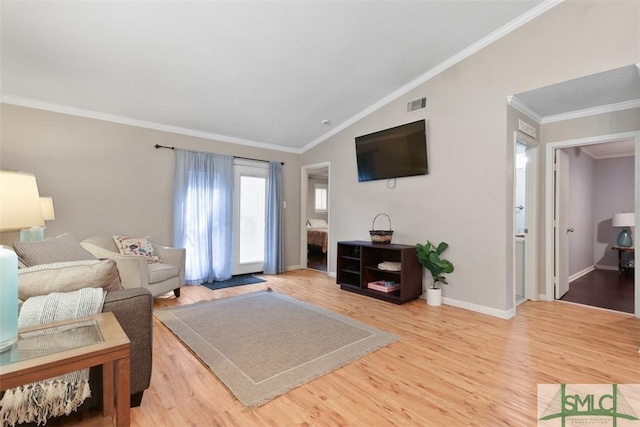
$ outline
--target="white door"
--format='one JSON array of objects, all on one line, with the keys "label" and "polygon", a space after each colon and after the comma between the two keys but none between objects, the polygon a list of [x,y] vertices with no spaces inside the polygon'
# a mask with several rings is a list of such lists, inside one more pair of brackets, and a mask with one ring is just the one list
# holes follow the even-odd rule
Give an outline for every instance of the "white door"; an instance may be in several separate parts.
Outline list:
[{"label": "white door", "polygon": [[235,180],[234,205],[234,239],[233,274],[245,274],[263,271],[264,263],[265,241],[266,203],[266,185],[268,173],[268,166],[263,163],[237,161],[234,167]]},{"label": "white door", "polygon": [[568,155],[558,148],[555,152],[555,228],[555,298],[560,299],[569,289],[569,255],[568,232],[574,231],[569,226],[569,162]]}]

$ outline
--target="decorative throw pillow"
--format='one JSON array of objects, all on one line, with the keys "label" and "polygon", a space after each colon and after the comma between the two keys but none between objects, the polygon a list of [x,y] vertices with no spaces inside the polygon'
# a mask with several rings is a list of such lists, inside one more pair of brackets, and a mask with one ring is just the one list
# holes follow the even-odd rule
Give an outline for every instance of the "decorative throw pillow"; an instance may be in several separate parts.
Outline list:
[{"label": "decorative throw pillow", "polygon": [[53,238],[48,238],[41,241],[23,242],[14,242],[13,245],[14,250],[23,263],[28,267],[36,265],[62,262],[88,260],[96,260],[96,257],[81,246],[79,242],[68,232]]},{"label": "decorative throw pillow", "polygon": [[116,263],[110,259],[91,260],[64,262],[37,265],[32,267],[23,268],[18,270],[18,299],[25,300],[33,296],[46,295],[55,292],[69,292],[89,287],[98,288],[103,288],[107,291],[113,291],[121,288],[121,282]]},{"label": "decorative throw pillow", "polygon": [[113,238],[121,254],[126,255],[136,255],[145,257],[148,262],[160,262],[159,258],[156,253],[150,241],[150,237],[131,237],[114,235]]}]

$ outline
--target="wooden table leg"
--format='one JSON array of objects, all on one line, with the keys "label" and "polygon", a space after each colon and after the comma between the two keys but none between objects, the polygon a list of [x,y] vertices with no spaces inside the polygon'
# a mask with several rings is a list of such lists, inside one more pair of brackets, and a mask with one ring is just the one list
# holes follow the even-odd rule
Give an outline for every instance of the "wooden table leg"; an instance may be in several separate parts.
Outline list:
[{"label": "wooden table leg", "polygon": [[115,419],[117,427],[126,426],[130,426],[130,357],[124,358],[116,361],[117,382],[116,397],[116,415]]},{"label": "wooden table leg", "polygon": [[623,259],[623,251],[619,250],[618,249],[619,267],[618,271],[620,275],[621,274],[624,272]]},{"label": "wooden table leg", "polygon": [[114,366],[113,361],[107,361],[102,366],[103,373],[102,374],[103,382],[102,380],[103,388],[103,415],[105,416],[113,414],[114,404]]}]

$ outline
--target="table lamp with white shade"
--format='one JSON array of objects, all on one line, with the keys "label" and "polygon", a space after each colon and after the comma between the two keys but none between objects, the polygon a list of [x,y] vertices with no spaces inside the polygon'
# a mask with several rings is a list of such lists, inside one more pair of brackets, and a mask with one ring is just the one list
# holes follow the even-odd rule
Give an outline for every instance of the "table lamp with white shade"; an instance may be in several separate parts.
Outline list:
[{"label": "table lamp with white shade", "polygon": [[[33,174],[2,170],[0,174],[0,231],[15,231],[27,228],[44,226],[44,220],[41,207],[36,179]],[[0,352],[9,349],[16,340],[18,328],[18,285],[17,281],[18,271],[17,255],[9,249],[0,246]]]},{"label": "table lamp with white shade", "polygon": [[633,243],[631,235],[629,228],[635,225],[635,213],[618,213],[613,216],[612,223],[612,227],[622,227],[622,230],[619,234],[617,240],[617,246],[622,247],[632,247]]},{"label": "table lamp with white shade", "polygon": [[42,210],[44,220],[47,221],[56,219],[55,216],[54,206],[52,197],[40,197],[40,202]]}]

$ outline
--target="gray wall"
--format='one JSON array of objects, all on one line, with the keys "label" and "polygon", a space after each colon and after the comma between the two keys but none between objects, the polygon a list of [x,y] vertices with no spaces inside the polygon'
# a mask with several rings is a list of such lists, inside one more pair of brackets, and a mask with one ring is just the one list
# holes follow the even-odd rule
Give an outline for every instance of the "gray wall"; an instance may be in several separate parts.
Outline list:
[{"label": "gray wall", "polygon": [[[640,62],[640,46],[637,41],[640,28],[640,4],[636,2],[583,2],[569,1],[563,3],[393,101],[386,104],[303,154],[303,165],[331,161],[332,183],[332,247],[339,240],[368,238],[369,221],[379,212],[388,212],[394,223],[394,242],[412,244],[428,240],[449,242],[450,247],[446,254],[456,268],[443,292],[445,302],[507,316],[513,311],[513,133],[509,133],[507,123],[507,96],[590,74]],[[427,120],[430,163],[430,175],[399,179],[394,189],[387,188],[386,182],[358,183],[353,140],[357,136],[423,118]],[[410,115],[404,111],[406,101],[427,95],[430,108]],[[541,243],[539,290],[544,291],[544,249]],[[335,260],[330,259],[329,271],[335,271]],[[544,176],[544,158],[541,158],[540,176]]]},{"label": "gray wall", "polygon": [[[300,166],[331,162],[332,248],[338,240],[367,239],[372,218],[379,212],[387,212],[394,222],[394,242],[412,244],[429,240],[451,243],[446,255],[457,267],[444,291],[445,302],[505,317],[513,315],[513,134],[507,120],[507,96],[583,76],[640,62],[640,2],[590,2],[566,1],[401,96],[379,108],[300,155],[241,146],[11,106],[2,106],[2,167],[30,170],[37,173],[43,194],[53,196],[61,217],[49,224],[48,235],[70,230],[81,237],[114,230],[150,234],[167,243],[171,235],[170,209],[172,165],[170,152],[155,152],[151,147],[154,143],[288,162],[284,169],[286,206],[286,256],[288,265],[300,264]],[[381,181],[358,183],[353,140],[357,136],[423,118],[427,119],[430,175],[399,179],[394,190]],[[628,126],[638,130],[638,112],[633,118],[577,128],[589,135],[610,133],[608,129]],[[409,115],[405,113],[406,101],[428,95],[430,108]],[[546,141],[562,140],[563,128],[550,127]],[[540,289],[544,291],[544,244],[540,244]],[[543,181],[545,165],[541,155],[540,176]],[[329,271],[335,272],[335,259],[329,259]],[[540,201],[544,201],[544,187],[540,186]]]},{"label": "gray wall", "polygon": [[[634,175],[635,157],[622,157],[620,158],[600,159],[595,161],[594,173],[595,177],[595,192],[594,215],[596,239],[595,237],[593,264],[600,265],[618,267],[618,255],[616,251],[611,250],[611,246],[616,244],[617,237],[621,229],[612,227],[612,218],[615,213],[634,212]],[[637,238],[634,233],[634,244]]]},{"label": "gray wall", "polygon": [[[283,168],[283,194],[287,204],[285,212],[285,257],[287,266],[299,266],[300,170],[300,156],[296,154],[232,144],[51,112],[3,104],[0,107],[1,126],[0,168],[26,171],[35,173],[41,195],[53,196],[57,220],[47,222],[46,237],[71,232],[78,239],[100,234],[117,234],[148,235],[161,244],[172,245],[173,154],[171,150],[157,150],[152,146],[159,144],[192,150],[212,152],[286,162]],[[3,233],[2,242],[7,245],[18,239],[17,233]]]}]

